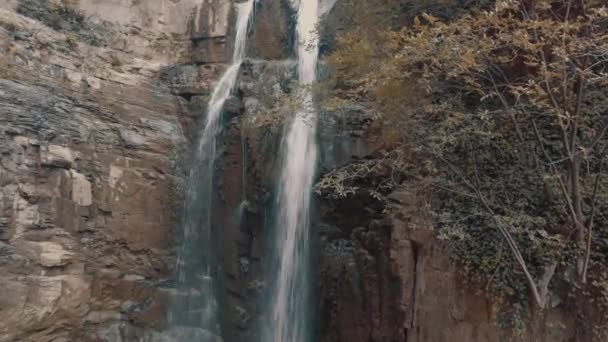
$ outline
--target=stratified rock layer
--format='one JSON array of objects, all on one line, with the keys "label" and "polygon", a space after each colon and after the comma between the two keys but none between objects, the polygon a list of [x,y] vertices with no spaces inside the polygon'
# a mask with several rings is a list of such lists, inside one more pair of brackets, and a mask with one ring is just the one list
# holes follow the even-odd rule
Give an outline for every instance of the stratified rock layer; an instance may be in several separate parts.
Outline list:
[{"label": "stratified rock layer", "polygon": [[[0,46],[3,56],[0,62],[0,288],[0,341],[129,341],[162,338],[154,332],[163,330],[174,262],[173,240],[176,214],[179,210],[180,162],[187,141],[182,123],[189,106],[187,100],[171,91],[170,84],[160,82],[160,75],[167,66],[192,61],[190,33],[194,18],[213,13],[210,2],[161,0],[133,2],[19,0],[0,3]],[[212,22],[200,19],[197,23],[197,39],[226,36],[228,13],[224,8]],[[200,82],[191,81],[201,93],[207,93],[214,75],[201,71],[193,74]]]}]

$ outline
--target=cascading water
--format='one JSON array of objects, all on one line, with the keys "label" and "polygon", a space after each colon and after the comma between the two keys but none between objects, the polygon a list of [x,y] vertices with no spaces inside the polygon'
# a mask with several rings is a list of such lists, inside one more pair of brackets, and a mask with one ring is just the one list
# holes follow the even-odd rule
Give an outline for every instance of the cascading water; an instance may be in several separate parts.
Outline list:
[{"label": "cascading water", "polygon": [[320,13],[319,0],[302,0],[293,3],[298,6],[297,34],[299,82],[302,88],[299,94],[301,101],[301,109],[295,115],[283,139],[281,175],[279,181],[277,201],[277,215],[275,223],[275,247],[277,269],[273,270],[270,299],[270,324],[263,333],[263,342],[302,342],[309,341],[311,336],[310,316],[310,251],[309,216],[310,200],[317,160],[316,131],[317,120],[310,87],[316,80],[316,73],[319,49],[319,40],[317,29]]},{"label": "cascading water", "polygon": [[194,336],[190,333],[181,335],[178,339],[185,342],[204,341],[213,340],[219,331],[217,315],[218,308],[214,286],[214,278],[212,244],[211,240],[213,175],[216,153],[216,138],[221,128],[220,121],[224,105],[235,86],[239,70],[245,55],[248,26],[253,13],[254,0],[235,4],[237,13],[236,32],[232,62],[215,88],[208,106],[205,127],[198,140],[191,163],[186,192],[186,200],[183,221],[184,234],[178,252],[177,275],[177,292],[175,297],[170,319],[174,327],[199,329],[205,333]]}]

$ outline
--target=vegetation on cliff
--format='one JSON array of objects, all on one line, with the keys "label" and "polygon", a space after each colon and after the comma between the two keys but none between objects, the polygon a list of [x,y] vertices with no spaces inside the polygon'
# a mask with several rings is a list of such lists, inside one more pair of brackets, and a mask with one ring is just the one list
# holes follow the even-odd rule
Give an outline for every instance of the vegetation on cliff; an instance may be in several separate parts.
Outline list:
[{"label": "vegetation on cliff", "polygon": [[[365,103],[379,113],[376,122],[381,127],[387,148],[407,157],[408,163],[396,163],[399,173],[406,176],[405,186],[418,189],[428,203],[428,212],[452,257],[470,278],[502,299],[518,298],[518,303],[525,304],[530,297],[539,309],[552,305],[550,293],[570,293],[573,303],[597,302],[594,310],[604,311],[608,306],[608,267],[604,264],[608,253],[608,177],[604,161],[608,145],[608,9],[599,0],[573,1],[544,0],[534,1],[501,0],[491,4],[487,3],[445,21],[425,13],[398,31],[387,25],[385,31],[362,32],[369,26],[362,25],[341,35],[330,60],[335,70],[335,95],[327,105],[334,106],[350,102]],[[325,177],[320,184],[325,189],[345,185]]]},{"label": "vegetation on cliff", "polygon": [[92,24],[85,20],[85,16],[77,10],[78,0],[62,0],[57,3],[49,2],[49,0],[20,0],[17,7],[17,13],[38,20],[56,31],[60,31],[66,33],[66,41],[71,48],[74,48],[79,40],[83,41],[94,46],[101,46],[103,42],[101,35],[103,31],[99,25]]}]

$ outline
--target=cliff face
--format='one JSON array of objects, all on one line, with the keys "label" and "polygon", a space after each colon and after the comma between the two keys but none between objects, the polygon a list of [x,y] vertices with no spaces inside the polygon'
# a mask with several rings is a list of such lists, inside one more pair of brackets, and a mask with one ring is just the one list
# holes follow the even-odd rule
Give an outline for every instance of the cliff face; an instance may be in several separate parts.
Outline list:
[{"label": "cliff face", "polygon": [[[0,335],[0,341],[171,341],[163,334],[175,263],[173,242],[180,205],[182,174],[180,158],[186,157],[187,142],[196,135],[196,122],[202,118],[209,94],[231,51],[231,0],[75,1],[11,0],[0,3],[0,171]],[[497,328],[493,301],[467,287],[435,239],[433,230],[418,209],[422,204],[406,190],[390,194],[390,211],[365,196],[338,200],[318,199],[314,228],[318,242],[318,328],[320,341],[361,341],[474,342],[508,340],[543,341],[571,341],[576,334],[572,317],[558,304],[527,325],[519,337]],[[264,287],[264,260],[267,237],[266,221],[270,220],[277,148],[282,130],[271,122],[287,112],[295,69],[291,61],[290,14],[285,1],[273,0],[258,4],[248,55],[258,60],[244,62],[236,95],[228,101],[218,163],[214,238],[219,246],[221,315],[225,341],[251,341],[260,318],[260,296]],[[380,147],[370,125],[373,116],[361,106],[323,114],[320,143],[322,157],[321,174],[373,154]]]},{"label": "cliff face", "polygon": [[[320,311],[322,316],[320,328],[322,341],[386,341],[445,342],[452,341],[475,342],[498,341],[595,341],[590,333],[576,327],[576,318],[566,304],[553,301],[547,310],[526,309],[520,322],[508,321],[512,316],[501,316],[501,309],[509,307],[509,303],[497,303],[472,284],[466,282],[457,266],[451,263],[433,229],[418,209],[423,205],[413,194],[405,190],[390,193],[388,207],[380,211],[371,198],[356,198],[324,204],[331,214],[325,217],[327,223],[324,231],[320,256]],[[353,205],[366,213],[367,220],[351,215]]]},{"label": "cliff face", "polygon": [[[0,127],[0,285],[0,341],[109,341],[136,340],[159,328],[164,319],[167,283],[174,267],[172,239],[175,217],[179,207],[180,176],[177,166],[187,141],[180,120],[188,104],[160,81],[159,73],[168,65],[192,60],[190,31],[202,36],[224,37],[226,32],[217,31],[215,27],[227,28],[218,15],[214,23],[200,15],[216,4],[196,1],[62,1],[2,1],[0,8]],[[194,30],[190,19],[198,15],[199,22]]]}]

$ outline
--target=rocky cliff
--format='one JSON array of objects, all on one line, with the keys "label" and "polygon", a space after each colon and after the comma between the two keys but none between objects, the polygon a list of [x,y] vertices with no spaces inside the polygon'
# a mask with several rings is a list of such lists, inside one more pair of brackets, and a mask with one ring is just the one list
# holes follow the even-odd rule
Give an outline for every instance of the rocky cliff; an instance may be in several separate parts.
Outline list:
[{"label": "rocky cliff", "polygon": [[[182,161],[204,111],[209,93],[231,51],[232,8],[230,0],[81,0],[77,1],[11,0],[0,3],[0,164],[0,324],[0,341],[171,341],[162,331],[166,328],[166,310],[172,290],[175,249],[172,242],[179,230],[176,218],[181,207]],[[467,286],[437,241],[431,224],[418,209],[423,205],[415,195],[402,187],[387,194],[388,206],[367,195],[337,199],[318,197],[314,222],[317,245],[318,341],[484,342],[489,341],[586,341],[560,303],[526,323],[519,335],[499,329],[494,302]],[[237,91],[227,104],[217,170],[216,212],[214,236],[219,252],[221,318],[224,341],[252,341],[255,334],[264,286],[264,262],[278,143],[282,132],[278,121],[289,112],[295,69],[291,57],[293,26],[290,10],[283,0],[259,2],[252,31],[247,61],[243,66]],[[320,175],[364,161],[383,148],[372,127],[374,115],[363,106],[351,106],[323,113]],[[340,29],[339,21],[328,35]]]},{"label": "rocky cliff", "polygon": [[[208,1],[24,1],[3,1],[0,5],[0,47],[3,56],[0,62],[0,279],[0,341],[108,341],[139,340],[161,329],[164,320],[167,292],[175,263],[172,242],[175,215],[179,208],[180,162],[186,143],[186,135],[180,119],[187,118],[188,102],[159,77],[169,65],[191,62],[196,40],[208,40],[219,46],[214,60],[221,63],[230,5]],[[206,69],[192,63],[186,79],[180,79],[180,87],[187,87],[193,77],[198,90],[208,93],[208,84],[204,82]]]}]

